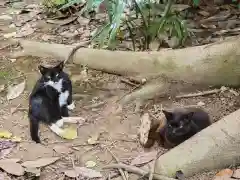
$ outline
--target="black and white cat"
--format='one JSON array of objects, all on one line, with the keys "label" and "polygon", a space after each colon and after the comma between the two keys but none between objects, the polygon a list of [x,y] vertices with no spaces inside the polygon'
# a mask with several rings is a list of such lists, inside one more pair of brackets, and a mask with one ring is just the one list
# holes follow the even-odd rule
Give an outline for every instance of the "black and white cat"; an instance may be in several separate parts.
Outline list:
[{"label": "black and white cat", "polygon": [[41,65],[38,67],[42,75],[42,76],[36,83],[30,96],[29,103],[29,111],[30,127],[31,137],[36,143],[40,143],[40,139],[38,135],[39,123],[41,121],[49,125],[50,129],[58,135],[64,131],[61,128],[64,123],[63,117],[69,117],[68,110],[71,110],[75,108],[74,102],[72,100],[72,84],[70,79],[67,73],[63,72],[63,68],[64,64],[62,61],[60,64],[56,66],[51,68],[47,68]]}]

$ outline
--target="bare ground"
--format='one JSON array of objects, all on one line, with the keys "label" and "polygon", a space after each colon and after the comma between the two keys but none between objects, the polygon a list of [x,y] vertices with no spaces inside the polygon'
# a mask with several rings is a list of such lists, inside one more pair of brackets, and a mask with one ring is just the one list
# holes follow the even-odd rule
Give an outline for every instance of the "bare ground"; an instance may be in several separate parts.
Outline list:
[{"label": "bare ground", "polygon": [[[134,104],[124,108],[122,112],[116,112],[116,106],[113,102],[131,90],[131,87],[120,81],[120,77],[99,72],[89,70],[87,76],[89,81],[85,82],[80,78],[79,73],[83,68],[75,65],[66,65],[65,69],[71,76],[74,81],[73,85],[74,99],[76,103],[76,107],[70,115],[86,117],[87,121],[84,125],[78,127],[78,138],[74,140],[64,140],[54,134],[43,124],[40,128],[40,136],[44,145],[36,144],[30,140],[27,114],[28,102],[28,96],[39,75],[37,68],[40,59],[34,58],[20,58],[13,62],[8,57],[9,53],[16,50],[12,47],[1,50],[0,65],[0,84],[18,83],[26,77],[27,85],[25,91],[20,97],[10,101],[6,101],[6,90],[1,92],[0,101],[0,128],[11,132],[16,136],[20,136],[22,140],[17,147],[7,156],[11,158],[21,158],[22,161],[30,160],[34,160],[40,157],[44,157],[61,156],[61,159],[52,165],[43,168],[40,178],[41,180],[58,179],[64,179],[63,171],[68,168],[72,167],[71,159],[73,159],[76,166],[85,166],[85,163],[90,160],[96,162],[94,169],[98,169],[114,160],[112,156],[104,147],[110,148],[115,155],[123,162],[128,162],[142,152],[146,152],[158,149],[165,151],[156,145],[150,149],[143,149],[139,143],[137,137],[137,131],[140,124],[140,114],[135,111]],[[224,93],[211,95],[204,97],[189,98],[177,100],[171,99],[156,99],[149,102],[147,107],[153,115],[158,116],[161,106],[166,107],[189,105],[195,105],[200,102],[203,102],[206,109],[215,122],[222,117],[232,112],[240,107],[240,97],[229,91]],[[38,21],[39,26],[39,30],[29,37],[32,39],[38,39],[49,32],[48,30],[52,25],[47,24],[43,21]],[[64,154],[60,154],[54,151],[54,146],[63,144],[69,146],[72,152]],[[200,174],[190,178],[191,180],[198,179],[204,180],[211,179],[216,172],[211,172],[204,174]],[[99,136],[99,144],[95,145],[88,145],[87,140],[92,136]],[[0,27],[3,34],[12,31],[9,27],[9,22],[5,21]],[[1,47],[4,47],[9,42],[1,36]],[[130,173],[130,180],[139,179],[139,176]],[[31,179],[27,177],[14,177],[17,179]],[[6,7],[3,7],[0,12],[6,12]],[[20,76],[22,72],[25,76]],[[56,39],[58,42],[63,40]],[[239,88],[236,92],[240,93]]]}]

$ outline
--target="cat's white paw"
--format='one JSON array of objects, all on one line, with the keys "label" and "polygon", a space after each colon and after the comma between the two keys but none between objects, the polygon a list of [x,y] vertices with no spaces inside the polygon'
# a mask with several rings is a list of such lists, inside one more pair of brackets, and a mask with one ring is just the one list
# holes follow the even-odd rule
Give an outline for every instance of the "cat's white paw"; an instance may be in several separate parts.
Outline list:
[{"label": "cat's white paw", "polygon": [[73,110],[75,107],[75,103],[73,101],[71,104],[66,107],[70,110]]},{"label": "cat's white paw", "polygon": [[64,132],[63,129],[59,128],[56,124],[51,124],[53,125],[49,126],[52,131],[58,135],[60,135]]},{"label": "cat's white paw", "polygon": [[62,127],[64,123],[63,119],[58,120],[55,124],[59,127]]}]

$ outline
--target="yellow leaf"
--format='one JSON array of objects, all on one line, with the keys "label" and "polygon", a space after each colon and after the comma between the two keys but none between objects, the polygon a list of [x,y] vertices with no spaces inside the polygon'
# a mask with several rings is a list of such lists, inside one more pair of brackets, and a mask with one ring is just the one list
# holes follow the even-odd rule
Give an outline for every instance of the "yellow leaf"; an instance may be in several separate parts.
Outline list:
[{"label": "yellow leaf", "polygon": [[0,131],[0,138],[11,138],[12,135],[13,134],[8,131]]},{"label": "yellow leaf", "polygon": [[67,139],[73,139],[77,138],[77,129],[69,128],[65,128],[67,129],[64,129],[63,133],[60,134],[61,137]]},{"label": "yellow leaf", "polygon": [[91,168],[96,166],[96,162],[92,161],[87,161],[85,164],[85,165],[87,168]]}]

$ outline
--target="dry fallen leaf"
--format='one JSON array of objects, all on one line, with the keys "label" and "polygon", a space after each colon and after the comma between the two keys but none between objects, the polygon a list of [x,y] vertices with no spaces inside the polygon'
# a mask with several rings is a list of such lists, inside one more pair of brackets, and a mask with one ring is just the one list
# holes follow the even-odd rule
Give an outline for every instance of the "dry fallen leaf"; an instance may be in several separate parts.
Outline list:
[{"label": "dry fallen leaf", "polygon": [[234,180],[236,179],[226,176],[216,176],[216,178],[215,176],[213,180]]},{"label": "dry fallen leaf", "polygon": [[77,16],[73,17],[72,17],[62,20],[50,20],[52,19],[47,20],[47,23],[60,25],[61,26],[66,25],[76,20],[77,18]]},{"label": "dry fallen leaf", "polygon": [[20,138],[22,137],[14,136],[11,138],[11,141],[16,142],[21,142],[22,139]]},{"label": "dry fallen leaf", "polygon": [[69,154],[73,152],[73,150],[66,146],[61,145],[57,145],[53,147],[53,149],[56,153],[63,154]]},{"label": "dry fallen leaf", "polygon": [[236,96],[239,96],[239,93],[236,91],[232,89],[231,89],[228,91]]},{"label": "dry fallen leaf", "polygon": [[15,32],[10,32],[12,33],[7,33],[3,35],[5,37],[3,38],[8,38],[15,37],[17,33]]},{"label": "dry fallen leaf", "polygon": [[74,178],[81,176],[88,178],[101,178],[102,176],[103,175],[99,172],[88,168],[82,167],[75,167],[75,168],[71,170],[67,170],[65,171],[65,175],[69,177]]},{"label": "dry fallen leaf", "polygon": [[53,157],[51,158],[41,158],[34,161],[27,161],[21,164],[23,166],[29,168],[38,168],[43,167],[49,165],[53,163],[59,159],[58,157]]},{"label": "dry fallen leaf", "polygon": [[90,136],[92,137],[88,139],[88,144],[93,145],[97,144],[98,142],[99,137],[99,133],[96,134],[92,136]]},{"label": "dry fallen leaf", "polygon": [[5,131],[0,131],[0,138],[11,138],[12,137],[12,133],[8,131],[7,131],[3,130]]},{"label": "dry fallen leaf", "polygon": [[33,32],[34,34],[35,29],[33,29],[30,25],[26,24],[25,26],[21,28],[19,32],[17,33],[15,37],[19,38],[27,36],[32,34]]},{"label": "dry fallen leaf", "polygon": [[7,160],[0,160],[0,168],[7,172],[8,173],[13,175],[20,176],[24,175],[24,168],[19,164],[13,161],[9,160],[5,159]]},{"label": "dry fallen leaf", "polygon": [[63,132],[63,133],[60,134],[60,135],[62,138],[70,140],[78,138],[77,137],[77,129],[69,128],[65,128]]},{"label": "dry fallen leaf", "polygon": [[12,20],[12,17],[8,15],[1,15],[0,18],[0,20]]},{"label": "dry fallen leaf", "polygon": [[40,168],[37,168],[33,167],[35,168],[30,167],[25,169],[26,172],[31,174],[35,176],[35,177],[39,177],[41,172]]},{"label": "dry fallen leaf", "polygon": [[151,121],[148,113],[147,113],[143,114],[143,115],[140,120],[141,124],[139,130],[139,134],[140,142],[143,146],[144,145],[148,142],[148,136],[151,126]]},{"label": "dry fallen leaf", "polygon": [[153,152],[142,153],[135,158],[131,163],[131,165],[135,166],[139,166],[149,162],[156,158],[157,154],[157,151],[151,151]]},{"label": "dry fallen leaf", "polygon": [[96,166],[96,162],[92,161],[87,161],[85,164],[86,167],[88,168],[95,167]]},{"label": "dry fallen leaf", "polygon": [[232,176],[235,178],[240,179],[240,169],[236,169],[233,174]]},{"label": "dry fallen leaf", "polygon": [[233,174],[233,170],[229,169],[224,169],[220,171],[215,175],[218,176],[224,176],[231,177]]},{"label": "dry fallen leaf", "polygon": [[76,178],[80,176],[80,175],[76,170],[72,169],[70,170],[66,170],[64,171],[65,175],[66,176],[72,178]]},{"label": "dry fallen leaf", "polygon": [[14,86],[10,86],[8,89],[7,100],[15,99],[16,98],[23,92],[25,88],[25,84],[26,84],[24,80],[23,82],[19,84]]}]

